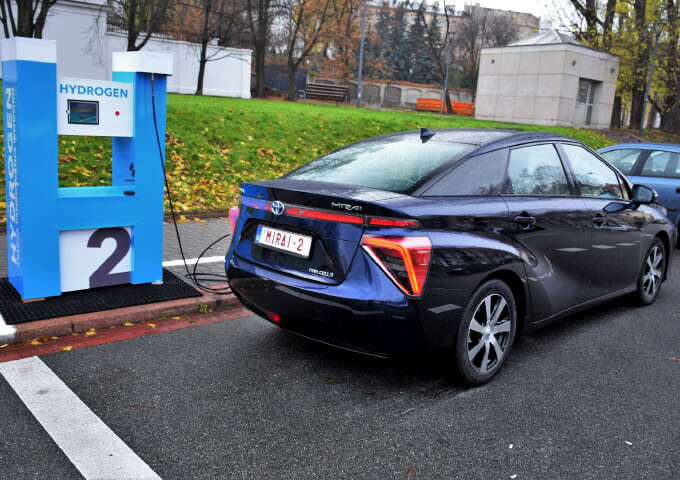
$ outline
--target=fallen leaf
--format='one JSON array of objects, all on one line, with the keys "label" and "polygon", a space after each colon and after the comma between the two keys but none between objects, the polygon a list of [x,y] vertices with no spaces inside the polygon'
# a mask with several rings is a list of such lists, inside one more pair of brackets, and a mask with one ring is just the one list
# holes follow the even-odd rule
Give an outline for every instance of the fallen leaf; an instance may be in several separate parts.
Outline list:
[{"label": "fallen leaf", "polygon": [[2,344],[4,345],[0,345],[0,348],[3,348],[8,347],[8,344]]},{"label": "fallen leaf", "polygon": [[52,336],[51,339],[55,339],[55,340],[59,338],[56,336]]},{"label": "fallen leaf", "polygon": [[672,356],[667,360],[676,361],[680,362],[680,358],[679,358]]},{"label": "fallen leaf", "polygon": [[125,321],[124,326],[134,326],[135,324],[130,322],[126,322]]},{"label": "fallen leaf", "polygon": [[156,326],[156,324],[151,323],[147,323],[147,325],[153,328],[157,327]]},{"label": "fallen leaf", "polygon": [[409,473],[415,474],[416,473],[416,469],[412,467],[411,467],[408,469]]},{"label": "fallen leaf", "polygon": [[172,317],[173,319],[178,320],[182,317],[179,316],[174,316],[176,317]]},{"label": "fallen leaf", "polygon": [[30,344],[35,346],[36,345],[41,345],[41,342],[37,340],[34,340],[30,342]]},{"label": "fallen leaf", "polygon": [[96,330],[94,327],[90,329],[89,328],[88,332],[95,332]]},{"label": "fallen leaf", "polygon": [[68,351],[72,350],[73,347],[71,346],[65,346],[64,348],[63,346],[63,351]]},{"label": "fallen leaf", "polygon": [[89,331],[85,333],[87,337],[88,336],[91,336],[96,335],[96,332],[90,331]]}]

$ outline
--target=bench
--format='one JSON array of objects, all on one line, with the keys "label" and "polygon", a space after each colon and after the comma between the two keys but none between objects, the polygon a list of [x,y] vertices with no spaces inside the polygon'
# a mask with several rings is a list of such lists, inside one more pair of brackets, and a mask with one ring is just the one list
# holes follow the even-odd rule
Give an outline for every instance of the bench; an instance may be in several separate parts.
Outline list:
[{"label": "bench", "polygon": [[[440,113],[442,110],[442,100],[438,99],[417,98],[416,109],[419,111],[430,111]],[[452,108],[454,114],[473,115],[474,111],[474,103],[462,102],[451,102]]]},{"label": "bench", "polygon": [[345,102],[348,100],[348,86],[342,85],[315,83],[310,82],[306,84],[306,89],[298,93],[305,99],[309,99],[326,101]]}]

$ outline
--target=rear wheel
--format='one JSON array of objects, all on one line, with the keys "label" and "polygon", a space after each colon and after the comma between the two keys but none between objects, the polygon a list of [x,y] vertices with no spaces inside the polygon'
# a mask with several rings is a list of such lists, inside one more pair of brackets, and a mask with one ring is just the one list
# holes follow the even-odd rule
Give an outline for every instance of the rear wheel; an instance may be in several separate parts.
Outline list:
[{"label": "rear wheel", "polygon": [[474,291],[465,309],[463,319],[459,326],[455,349],[456,368],[465,382],[471,385],[481,385],[492,379],[498,372],[509,354],[514,338],[517,324],[515,300],[511,290],[505,283],[499,280],[491,280],[484,283]]},{"label": "rear wheel", "polygon": [[648,305],[654,302],[658,295],[665,273],[666,264],[665,255],[665,249],[663,243],[659,238],[655,238],[643,261],[637,284],[637,296],[640,302],[644,305]]}]

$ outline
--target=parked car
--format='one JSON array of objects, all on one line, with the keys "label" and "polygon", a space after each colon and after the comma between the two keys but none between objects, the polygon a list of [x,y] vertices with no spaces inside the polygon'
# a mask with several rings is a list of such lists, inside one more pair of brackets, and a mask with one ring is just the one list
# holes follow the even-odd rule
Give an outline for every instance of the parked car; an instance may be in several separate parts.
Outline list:
[{"label": "parked car", "polygon": [[636,143],[632,144],[619,144],[599,150],[600,155],[614,165],[634,183],[643,183],[658,192],[658,201],[667,211],[667,216],[676,227],[680,224],[680,145],[674,144],[652,143]]},{"label": "parked car", "polygon": [[634,185],[586,146],[570,138],[550,134],[495,130],[421,130],[381,136],[350,145],[311,162],[278,179],[243,184],[233,243],[226,256],[227,275],[233,292],[246,307],[284,329],[335,346],[372,355],[387,356],[417,348],[452,354],[446,357],[467,383],[477,386],[493,378],[507,359],[517,333],[623,294],[634,294],[643,305],[653,303],[668,273],[668,262],[677,234],[673,225],[651,204],[655,193],[646,186]]}]

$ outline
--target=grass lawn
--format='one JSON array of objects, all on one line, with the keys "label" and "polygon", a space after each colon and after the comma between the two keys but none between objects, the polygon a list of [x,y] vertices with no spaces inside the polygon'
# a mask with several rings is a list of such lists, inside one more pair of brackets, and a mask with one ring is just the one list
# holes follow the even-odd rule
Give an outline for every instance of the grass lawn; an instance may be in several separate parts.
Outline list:
[{"label": "grass lawn", "polygon": [[[387,133],[420,128],[485,128],[506,127],[554,132],[576,138],[596,149],[614,143],[606,137],[592,130],[557,127],[542,127],[481,121],[465,116],[452,115],[441,118],[438,114],[392,111],[358,110],[352,106],[239,99],[170,94],[167,100],[166,166],[178,213],[187,216],[196,212],[224,212],[235,203],[239,184],[244,181],[274,178],[325,153],[358,140]],[[94,186],[111,184],[111,140],[106,138],[60,136],[59,141],[59,186]],[[0,190],[0,223],[5,224],[4,181]],[[4,180],[4,149],[0,168]]]}]

